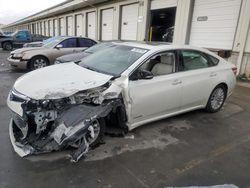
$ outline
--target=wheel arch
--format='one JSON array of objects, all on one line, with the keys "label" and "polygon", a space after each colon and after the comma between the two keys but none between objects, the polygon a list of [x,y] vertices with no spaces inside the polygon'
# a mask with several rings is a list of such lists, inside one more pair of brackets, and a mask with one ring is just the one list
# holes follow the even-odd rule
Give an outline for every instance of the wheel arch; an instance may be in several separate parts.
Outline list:
[{"label": "wheel arch", "polygon": [[1,41],[1,42],[2,49],[5,42],[6,44],[7,42],[11,44],[13,48],[13,41],[9,40],[3,40],[5,41]]},{"label": "wheel arch", "polygon": [[228,93],[228,86],[226,82],[221,82],[215,86],[213,90],[217,87],[219,86],[223,86],[225,88],[226,92],[227,95]]},{"label": "wheel arch", "polygon": [[31,64],[31,63],[34,58],[41,57],[45,58],[48,62],[48,65],[50,65],[50,62],[48,57],[44,55],[40,54],[39,55],[35,55],[31,57],[27,64],[27,68],[30,69],[31,67],[30,68]]}]

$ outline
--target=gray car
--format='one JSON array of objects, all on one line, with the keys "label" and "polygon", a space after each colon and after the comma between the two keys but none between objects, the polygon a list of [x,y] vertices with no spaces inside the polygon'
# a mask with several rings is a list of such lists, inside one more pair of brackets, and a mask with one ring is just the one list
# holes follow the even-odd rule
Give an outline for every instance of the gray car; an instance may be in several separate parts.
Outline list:
[{"label": "gray car", "polygon": [[52,40],[51,40],[45,44],[41,47],[22,48],[11,52],[10,56],[8,59],[9,62],[12,67],[22,69],[28,69],[32,70],[40,68],[42,68],[49,65],[54,64],[55,59],[63,55],[80,52],[96,44],[97,42],[93,40],[88,38],[78,37],[56,37]]},{"label": "gray car", "polygon": [[87,49],[82,51],[82,52],[70,54],[61,56],[62,57],[58,57],[55,61],[55,64],[65,63],[69,62],[73,62],[78,64],[81,60],[89,55],[101,50],[107,47],[109,47],[113,45],[113,43],[111,42],[103,42],[98,44],[97,44]]}]

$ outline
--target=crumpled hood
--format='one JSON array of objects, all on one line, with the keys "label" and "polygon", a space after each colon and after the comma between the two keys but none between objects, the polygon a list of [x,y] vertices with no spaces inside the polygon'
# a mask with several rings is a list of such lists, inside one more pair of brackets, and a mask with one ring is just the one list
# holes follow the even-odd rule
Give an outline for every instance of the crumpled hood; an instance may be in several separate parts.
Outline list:
[{"label": "crumpled hood", "polygon": [[62,64],[54,65],[33,71],[24,75],[17,80],[14,85],[14,89],[22,94],[27,96],[32,99],[38,100],[45,99],[58,99],[70,96],[80,91],[81,91],[101,86],[108,82],[112,77],[112,76],[92,71],[77,65],[73,63]]},{"label": "crumpled hood", "polygon": [[12,51],[11,54],[15,54],[13,53],[17,54],[26,52],[36,50],[45,49],[42,47],[28,47],[26,48],[22,48]]}]

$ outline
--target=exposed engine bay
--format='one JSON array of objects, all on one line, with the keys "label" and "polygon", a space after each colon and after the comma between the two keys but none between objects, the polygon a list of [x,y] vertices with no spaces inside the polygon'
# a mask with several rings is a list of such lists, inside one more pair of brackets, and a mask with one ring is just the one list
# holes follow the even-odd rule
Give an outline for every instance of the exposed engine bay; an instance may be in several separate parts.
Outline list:
[{"label": "exposed engine bay", "polygon": [[111,85],[108,81],[105,85],[87,90],[78,92],[71,96],[59,99],[52,99],[48,96],[43,100],[34,100],[22,95],[13,89],[9,94],[8,105],[12,110],[13,117],[11,121],[10,128],[11,140],[15,150],[20,156],[24,156],[61,150],[69,148],[73,149],[71,156],[71,161],[76,162],[89,151],[90,148],[102,141],[106,126],[112,124],[122,129],[126,132],[127,128],[126,124],[127,118],[124,102],[121,92],[116,92],[107,90]]}]

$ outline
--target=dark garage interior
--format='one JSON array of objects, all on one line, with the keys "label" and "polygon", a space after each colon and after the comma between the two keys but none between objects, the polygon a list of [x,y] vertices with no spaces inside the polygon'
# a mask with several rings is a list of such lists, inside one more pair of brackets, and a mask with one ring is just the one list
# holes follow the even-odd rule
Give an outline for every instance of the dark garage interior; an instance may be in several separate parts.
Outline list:
[{"label": "dark garage interior", "polygon": [[159,9],[155,10],[151,10],[151,20],[149,32],[149,41],[159,41],[172,42],[175,20],[176,12],[176,7],[171,7],[173,8]]}]

